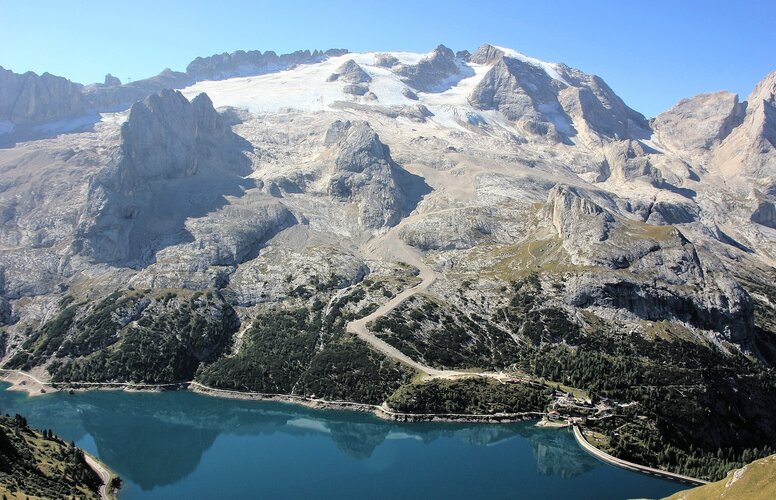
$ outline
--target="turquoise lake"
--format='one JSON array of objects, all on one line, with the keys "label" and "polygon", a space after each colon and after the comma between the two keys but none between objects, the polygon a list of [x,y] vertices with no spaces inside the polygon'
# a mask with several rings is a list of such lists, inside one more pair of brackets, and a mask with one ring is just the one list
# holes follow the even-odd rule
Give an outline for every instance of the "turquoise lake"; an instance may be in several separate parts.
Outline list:
[{"label": "turquoise lake", "polygon": [[6,391],[4,382],[0,388],[0,412],[25,415],[32,426],[53,429],[57,434],[96,455],[120,475],[124,482],[120,499],[236,499],[240,498],[293,499],[331,498],[344,499],[457,499],[492,498],[551,499],[570,498],[591,499],[658,498],[688,487],[681,484],[615,468],[588,456],[576,443],[572,434],[564,429],[538,429],[532,423],[500,424],[385,423],[374,416],[349,412],[311,410],[290,404],[219,399],[187,392],[143,393],[112,392],[56,393],[31,398],[22,393]]}]

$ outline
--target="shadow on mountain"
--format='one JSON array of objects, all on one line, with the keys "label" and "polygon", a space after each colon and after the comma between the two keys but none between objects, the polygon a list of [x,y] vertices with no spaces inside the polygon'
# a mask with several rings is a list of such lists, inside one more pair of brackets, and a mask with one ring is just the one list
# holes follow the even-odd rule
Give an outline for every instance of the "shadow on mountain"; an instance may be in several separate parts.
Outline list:
[{"label": "shadow on mountain", "polygon": [[687,188],[678,187],[671,184],[667,182],[663,182],[660,186],[662,188],[691,200],[694,200],[697,194],[694,190]]},{"label": "shadow on mountain", "polygon": [[244,153],[252,149],[249,142],[232,132],[230,124],[216,111],[207,95],[201,93],[190,102],[178,91],[165,90],[131,106],[128,119],[121,128],[122,145],[105,167],[90,183],[86,210],[77,230],[73,247],[75,251],[90,257],[93,261],[140,266],[154,262],[156,252],[168,246],[195,241],[184,224],[187,219],[202,217],[225,206],[228,196],[240,197],[256,183],[244,177],[251,173],[251,163]]},{"label": "shadow on mountain", "polygon": [[463,80],[475,76],[475,71],[469,66],[465,64],[457,64],[459,72],[432,84],[425,89],[426,92],[431,93],[442,93],[455,87]]},{"label": "shadow on mountain", "polygon": [[72,134],[90,132],[95,132],[95,126],[101,119],[100,113],[92,113],[66,119],[62,119],[57,121],[39,125],[16,126],[12,132],[0,134],[0,149],[7,149],[12,148],[18,143],[38,140],[49,139],[65,134]]}]

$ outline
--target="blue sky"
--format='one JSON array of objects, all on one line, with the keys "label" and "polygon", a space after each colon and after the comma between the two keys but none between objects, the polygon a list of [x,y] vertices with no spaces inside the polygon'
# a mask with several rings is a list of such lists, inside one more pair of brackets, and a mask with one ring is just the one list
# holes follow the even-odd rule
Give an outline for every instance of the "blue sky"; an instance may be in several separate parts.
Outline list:
[{"label": "blue sky", "polygon": [[279,53],[302,49],[342,47],[355,51],[407,50],[425,52],[442,42],[454,50],[473,49],[485,42],[511,47],[531,56],[550,61],[559,62],[602,76],[629,105],[651,117],[684,97],[725,88],[745,96],[764,75],[776,68],[776,0],[762,0],[544,1],[401,1],[250,1],[188,2],[83,0],[71,1],[0,0],[0,65],[18,72],[29,70],[58,74],[82,83],[99,82],[108,71],[124,80],[152,76],[166,67],[181,71],[194,57],[241,49],[274,50]]}]

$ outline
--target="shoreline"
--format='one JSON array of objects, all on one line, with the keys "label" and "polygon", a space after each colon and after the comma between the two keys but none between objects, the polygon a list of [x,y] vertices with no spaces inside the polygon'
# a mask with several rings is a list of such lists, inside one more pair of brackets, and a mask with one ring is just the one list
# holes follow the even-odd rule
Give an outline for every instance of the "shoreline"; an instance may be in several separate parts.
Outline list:
[{"label": "shoreline", "polygon": [[115,500],[117,497],[117,493],[112,485],[112,481],[116,474],[106,465],[96,457],[88,452],[83,451],[84,459],[89,467],[99,476],[102,482],[98,492],[101,500]]},{"label": "shoreline", "polygon": [[583,435],[577,424],[573,424],[573,433],[576,440],[580,447],[592,456],[604,462],[617,467],[654,476],[672,480],[696,486],[708,484],[710,482],[697,478],[695,478],[638,464],[617,458],[593,446]]},{"label": "shoreline", "polygon": [[589,454],[610,465],[632,471],[693,485],[709,484],[707,481],[653,468],[619,459],[602,451],[590,444],[581,432],[577,424],[550,421],[546,419],[547,412],[534,412],[479,414],[424,414],[395,412],[385,405],[321,399],[304,396],[240,391],[209,387],[195,381],[161,384],[147,384],[112,382],[84,382],[52,384],[41,380],[28,373],[15,370],[0,369],[0,379],[13,384],[7,389],[26,393],[32,397],[65,390],[81,392],[96,390],[105,390],[135,392],[189,391],[207,396],[227,399],[289,403],[317,410],[348,411],[370,413],[383,420],[406,423],[419,422],[480,423],[512,423],[536,420],[535,426],[543,428],[565,428],[570,427],[579,446]]},{"label": "shoreline", "polygon": [[7,390],[24,392],[31,397],[36,397],[50,393],[65,391],[118,390],[130,392],[155,392],[184,390],[212,397],[230,399],[289,403],[320,410],[351,411],[363,413],[371,413],[382,420],[403,422],[511,423],[541,419],[547,412],[529,412],[482,414],[428,413],[407,413],[392,411],[388,406],[339,400],[329,400],[304,396],[241,391],[209,387],[194,381],[183,381],[175,383],[151,384],[120,382],[73,382],[52,384],[41,380],[28,373],[16,370],[0,369],[0,379],[13,384]]}]

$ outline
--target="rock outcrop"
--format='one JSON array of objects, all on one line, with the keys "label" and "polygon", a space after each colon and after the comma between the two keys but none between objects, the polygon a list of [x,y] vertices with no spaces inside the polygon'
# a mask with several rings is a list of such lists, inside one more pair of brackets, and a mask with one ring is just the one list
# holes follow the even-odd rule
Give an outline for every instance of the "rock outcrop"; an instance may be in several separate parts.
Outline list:
[{"label": "rock outcrop", "polygon": [[122,144],[109,164],[90,184],[86,209],[79,227],[74,249],[96,261],[115,262],[150,258],[155,249],[177,239],[184,238],[182,223],[185,218],[212,209],[223,203],[223,194],[239,194],[243,176],[250,172],[247,160],[241,152],[248,146],[230,128],[216,111],[206,94],[201,94],[190,102],[178,92],[168,90],[151,96],[133,106],[121,130]]},{"label": "rock outcrop", "polygon": [[639,180],[657,187],[664,183],[661,171],[654,166],[642,143],[636,141],[628,140],[613,142],[605,145],[603,149],[605,160],[605,168],[613,179],[621,181],[628,181]]},{"label": "rock outcrop", "polygon": [[489,44],[484,44],[477,48],[473,54],[469,58],[469,62],[477,64],[488,65],[494,64],[505,56],[505,52],[502,50]]},{"label": "rock outcrop", "polygon": [[692,155],[705,154],[727,137],[733,129],[740,124],[745,113],[746,105],[738,102],[738,95],[724,91],[709,94],[702,94],[688,99],[684,99],[668,110],[657,116],[652,123],[652,127],[660,143],[672,151]]},{"label": "rock outcrop", "polygon": [[68,118],[83,113],[86,108],[82,93],[83,86],[72,82],[64,78],[45,73],[38,75],[33,72],[18,74],[0,67],[0,122],[6,121],[16,125],[31,125]]},{"label": "rock outcrop", "polygon": [[353,60],[350,59],[344,63],[333,73],[327,78],[327,82],[340,81],[352,84],[368,83],[372,80],[369,74],[364,71],[362,67]]},{"label": "rock outcrop", "polygon": [[383,67],[390,68],[400,63],[399,59],[391,54],[385,54],[381,53],[375,55],[375,65]]},{"label": "rock outcrop", "polygon": [[366,95],[369,91],[369,86],[362,84],[348,84],[342,87],[343,93],[352,95],[357,96],[362,96]]},{"label": "rock outcrop", "polygon": [[197,57],[186,67],[186,73],[195,80],[217,80],[235,77],[259,75],[264,73],[286,69],[297,64],[307,64],[317,62],[327,57],[335,57],[349,53],[346,49],[330,49],[324,52],[317,50],[312,51],[302,50],[291,53],[278,55],[273,51],[238,51],[231,53],[224,53],[206,57]]},{"label": "rock outcrop", "polygon": [[84,88],[84,97],[89,109],[97,111],[114,111],[131,106],[135,102],[144,99],[148,96],[160,92],[165,89],[179,89],[193,84],[194,80],[185,73],[173,71],[168,68],[155,76],[121,85],[117,78],[109,85],[106,78],[106,84],[101,86],[91,86]]},{"label": "rock outcrop", "polygon": [[715,153],[714,162],[723,175],[730,176],[743,175],[769,182],[768,189],[776,185],[776,180],[773,179],[776,174],[776,71],[768,74],[755,88],[747,100],[746,113],[740,125],[727,136]]},{"label": "rock outcrop", "polygon": [[119,86],[122,84],[120,79],[116,77],[109,73],[105,76],[103,85],[111,87],[115,86]]},{"label": "rock outcrop", "polygon": [[758,202],[757,207],[751,215],[751,220],[754,222],[770,228],[776,229],[776,201],[765,199],[760,199]]},{"label": "rock outcrop", "polygon": [[374,229],[394,225],[418,203],[420,194],[428,191],[427,186],[419,179],[405,171],[392,160],[388,147],[381,142],[376,132],[365,122],[335,121],[326,133],[325,145],[333,150],[334,167],[328,183],[328,194],[340,200],[357,202],[359,209],[359,222],[365,226]]},{"label": "rock outcrop", "polygon": [[[726,340],[751,348],[754,342],[753,305],[750,297],[737,283],[725,275],[721,265],[709,254],[701,260],[696,247],[678,230],[669,226],[657,226],[630,221],[617,217],[594,201],[585,193],[571,187],[559,186],[551,191],[547,204],[547,214],[574,266],[599,268],[597,272],[584,271],[565,281],[565,301],[573,307],[592,308],[603,311],[623,310],[641,319],[656,321],[667,317],[719,333]],[[627,275],[611,274],[611,270],[628,269]],[[702,292],[695,294],[687,285],[699,288]]]},{"label": "rock outcrop", "polygon": [[595,142],[605,139],[622,139],[639,136],[648,129],[648,125],[642,116],[625,105],[602,79],[562,65],[553,65],[537,61],[517,53],[507,53],[495,47],[486,45],[479,48],[470,58],[471,62],[493,65],[470,95],[469,102],[476,108],[485,110],[494,109],[500,111],[508,119],[515,122],[522,131],[530,135],[545,136],[558,141],[581,134],[585,140]]},{"label": "rock outcrop", "polygon": [[399,75],[405,83],[416,90],[423,92],[433,92],[439,90],[444,81],[451,77],[459,74],[460,70],[455,58],[455,54],[448,48],[443,45],[439,45],[432,53],[422,59],[416,64],[412,65],[408,64],[401,64],[393,66],[392,71]]}]

